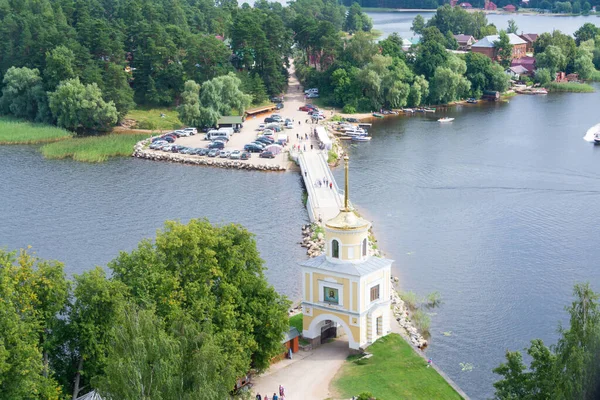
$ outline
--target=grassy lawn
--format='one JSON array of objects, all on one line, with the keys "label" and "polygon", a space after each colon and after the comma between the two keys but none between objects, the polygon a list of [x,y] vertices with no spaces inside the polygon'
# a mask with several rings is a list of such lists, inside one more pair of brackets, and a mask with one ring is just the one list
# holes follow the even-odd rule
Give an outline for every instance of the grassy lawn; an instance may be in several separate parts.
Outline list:
[{"label": "grassy lawn", "polygon": [[[178,119],[178,114],[175,108],[157,108],[137,107],[128,113],[125,118],[137,121],[136,129],[164,130],[172,130],[181,128],[184,124]],[[165,117],[161,117],[161,113],[165,115]]]},{"label": "grassy lawn", "polygon": [[150,135],[134,135],[130,134],[116,135],[111,135],[82,137],[78,137],[54,143],[47,144],[42,147],[41,151],[45,158],[54,159],[61,159],[71,157],[76,161],[89,162],[102,162],[106,160],[110,157],[121,156],[130,156],[133,150],[133,146],[139,141],[148,137]]},{"label": "grassy lawn", "polygon": [[0,117],[0,144],[31,144],[51,142],[66,139],[71,137],[72,133],[63,129],[44,124],[36,124],[4,117]]},{"label": "grassy lawn", "polygon": [[437,372],[434,368],[428,368],[425,360],[415,353],[408,343],[397,334],[390,334],[371,345],[367,351],[373,354],[371,358],[364,360],[356,361],[356,356],[351,356],[336,375],[332,384],[342,398],[350,398],[363,392],[371,392],[375,397],[385,399],[458,399],[462,398]]}]

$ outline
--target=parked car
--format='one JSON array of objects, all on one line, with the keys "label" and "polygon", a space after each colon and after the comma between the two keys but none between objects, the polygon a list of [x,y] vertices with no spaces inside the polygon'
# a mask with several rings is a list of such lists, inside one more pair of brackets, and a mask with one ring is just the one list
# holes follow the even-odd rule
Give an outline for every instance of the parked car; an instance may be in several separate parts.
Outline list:
[{"label": "parked car", "polygon": [[266,146],[266,144],[259,141],[256,141],[249,143],[260,147],[262,148],[260,149],[264,149]]},{"label": "parked car", "polygon": [[218,149],[220,150],[224,148],[225,146],[224,142],[220,141],[214,141],[208,145],[208,149]]},{"label": "parked car", "polygon": [[199,154],[197,155],[206,156],[209,152],[210,150],[206,148],[202,148],[200,149],[199,150]]},{"label": "parked car", "polygon": [[240,159],[242,152],[239,150],[235,150],[231,152],[229,157],[232,159]]},{"label": "parked car", "polygon": [[244,150],[247,152],[255,153],[259,153],[263,150],[262,146],[257,145],[253,144],[248,144],[244,146]]},{"label": "parked car", "polygon": [[175,145],[171,145],[170,144],[163,146],[161,149],[162,151],[169,152],[171,151],[171,148]]},{"label": "parked car", "polygon": [[245,151],[241,153],[240,158],[242,160],[247,160],[251,158],[251,154],[252,153],[248,152]]},{"label": "parked car", "polygon": [[222,158],[228,158],[230,155],[230,151],[225,150],[221,150],[219,154],[219,157]]},{"label": "parked car", "polygon": [[276,122],[282,122],[283,120],[284,119],[280,116],[282,115],[277,114],[273,114],[269,117],[271,118]]},{"label": "parked car", "polygon": [[274,103],[282,103],[283,101],[283,97],[278,96],[274,96],[270,98],[270,101]]},{"label": "parked car", "polygon": [[304,91],[305,94],[315,93],[319,93],[319,89],[317,88],[309,88]]},{"label": "parked car", "polygon": [[171,152],[175,153],[179,153],[180,151],[181,150],[185,148],[185,146],[177,145],[173,145],[171,149]]},{"label": "parked car", "polygon": [[215,157],[219,154],[219,150],[215,149],[213,149],[209,151],[207,155],[209,156],[207,157]]},{"label": "parked car", "polygon": [[275,119],[271,118],[272,117],[268,117],[264,119],[264,123],[266,123],[264,124],[276,122]]},{"label": "parked car", "polygon": [[262,123],[260,124],[259,125],[257,130],[260,131],[264,130],[266,126],[266,124]]},{"label": "parked car", "polygon": [[306,98],[319,98],[319,94],[317,93],[310,93],[306,95]]},{"label": "parked car", "polygon": [[276,104],[276,109],[279,110],[284,108],[284,104],[281,102]]},{"label": "parked car", "polygon": [[197,133],[197,129],[192,127],[187,127],[189,128],[184,128],[185,133],[186,132],[189,132],[189,134],[194,135],[198,134]]},{"label": "parked car", "polygon": [[205,155],[204,150],[208,150],[206,149],[200,148],[196,148],[189,154],[201,156]]},{"label": "parked car", "polygon": [[287,129],[293,129],[294,127],[293,123],[290,121],[291,122],[286,122],[285,127]]},{"label": "parked car", "polygon": [[260,136],[262,137],[259,137],[255,140],[266,145],[268,145],[274,143],[274,140],[264,136]]},{"label": "parked car", "polygon": [[176,130],[172,133],[175,134],[177,137],[188,136],[186,132],[182,130]]},{"label": "parked car", "polygon": [[259,157],[262,158],[275,158],[275,155],[270,151],[264,151],[260,153]]},{"label": "parked car", "polygon": [[188,147],[184,147],[180,149],[179,148],[179,153],[184,154],[189,154],[189,153],[192,149]]},{"label": "parked car", "polygon": [[161,136],[162,140],[164,140],[170,143],[174,143],[175,139],[175,138],[169,135],[165,136]]}]

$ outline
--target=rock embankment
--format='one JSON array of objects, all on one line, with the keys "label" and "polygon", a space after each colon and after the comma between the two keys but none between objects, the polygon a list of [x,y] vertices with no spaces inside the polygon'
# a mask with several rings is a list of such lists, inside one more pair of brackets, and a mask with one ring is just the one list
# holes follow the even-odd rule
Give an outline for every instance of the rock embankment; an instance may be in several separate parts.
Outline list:
[{"label": "rock embankment", "polygon": [[303,238],[300,246],[307,248],[307,255],[312,258],[320,255],[324,252],[325,244],[324,236],[321,232],[314,234],[317,226],[314,224],[302,225],[302,234]]},{"label": "rock embankment", "polygon": [[[419,349],[423,349],[427,346],[428,342],[418,331],[416,327],[412,324],[408,310],[404,302],[400,297],[396,290],[393,289],[391,293],[391,300],[394,317],[400,326],[400,327],[404,329],[411,343]],[[398,278],[392,278],[392,284],[396,283]]]},{"label": "rock embankment", "polygon": [[236,160],[216,158],[209,158],[205,156],[190,155],[175,153],[171,153],[152,150],[146,148],[150,140],[144,140],[136,144],[134,148],[133,157],[157,161],[177,162],[195,165],[202,165],[233,169],[246,170],[273,171],[285,171],[287,167],[277,164],[267,164],[257,163],[247,160]]}]

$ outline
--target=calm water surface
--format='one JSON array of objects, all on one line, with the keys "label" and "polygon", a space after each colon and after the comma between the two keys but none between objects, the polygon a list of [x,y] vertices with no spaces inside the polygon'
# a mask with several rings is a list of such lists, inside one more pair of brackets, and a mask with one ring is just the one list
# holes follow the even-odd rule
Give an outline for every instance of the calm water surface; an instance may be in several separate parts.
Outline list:
[{"label": "calm water surface", "polygon": [[[509,19],[514,19],[519,29],[519,32],[530,33],[537,33],[550,32],[553,30],[559,30],[567,34],[572,34],[588,21],[599,26],[600,20],[597,16],[563,16],[557,17],[551,16],[516,14],[487,14],[488,22],[495,24],[498,30],[507,28]],[[393,13],[386,12],[382,13],[367,13],[373,20],[374,29],[384,32],[384,38],[395,31],[403,38],[411,38],[415,36],[411,30],[412,22],[416,15],[420,14],[427,22],[436,12],[409,12]]]},{"label": "calm water surface", "polygon": [[[493,393],[492,383],[498,378],[490,371],[504,360],[504,351],[524,349],[532,338],[541,338],[548,344],[555,342],[558,321],[567,322],[564,308],[571,300],[572,285],[577,282],[590,281],[596,291],[600,291],[600,249],[597,244],[600,215],[600,147],[582,140],[587,129],[599,122],[600,93],[590,94],[554,94],[546,96],[518,96],[503,104],[466,105],[428,116],[403,117],[374,122],[371,142],[350,145],[351,171],[351,197],[356,206],[372,220],[380,246],[388,257],[396,260],[394,266],[402,288],[424,295],[436,290],[441,293],[445,303],[432,314],[432,342],[427,354],[474,399],[490,398]],[[457,118],[452,124],[440,124],[435,120],[443,115]],[[460,363],[472,363],[473,371],[463,373]],[[337,179],[342,179],[343,171],[337,170]]]},{"label": "calm water surface", "polygon": [[153,238],[166,219],[186,222],[193,218],[207,218],[214,223],[239,223],[255,234],[259,249],[268,269],[265,274],[276,289],[295,299],[301,294],[298,285],[300,275],[296,265],[304,256],[304,249],[294,244],[301,240],[301,225],[309,220],[301,200],[303,187],[298,173],[266,173],[195,167],[125,158],[95,165],[66,160],[60,161],[44,160],[33,146],[14,147],[0,146],[0,247],[14,249],[31,245],[40,257],[64,261],[68,273],[79,273],[96,265],[105,265],[121,251],[131,251],[142,238]]},{"label": "calm water surface", "polygon": [[[598,228],[600,217],[600,147],[581,140],[588,128],[599,122],[600,93],[515,97],[507,104],[485,104],[448,109],[434,115],[394,118],[374,122],[371,142],[351,146],[351,197],[362,213],[372,220],[380,246],[392,260],[402,288],[422,295],[439,290],[445,302],[432,316],[432,339],[428,354],[474,399],[489,398],[493,392],[493,368],[503,360],[505,350],[523,349],[533,337],[555,343],[557,323],[567,318],[563,308],[570,300],[573,283],[588,280],[600,291]],[[266,262],[268,280],[280,291],[295,299],[299,299],[299,269],[296,263],[306,257],[299,245],[301,225],[308,220],[301,201],[302,185],[297,173],[267,173],[213,169],[124,158],[97,165],[43,159],[34,147],[0,147],[0,246],[12,249],[31,245],[40,257],[65,261],[68,273],[79,273],[96,265],[106,265],[120,250],[131,251],[142,238],[153,237],[165,220],[205,217],[216,223],[239,222],[255,233],[259,249]],[[445,114],[457,118],[453,123],[443,125],[434,120]],[[472,372],[461,371],[460,362],[473,364]],[[342,169],[334,171],[340,180]]]}]

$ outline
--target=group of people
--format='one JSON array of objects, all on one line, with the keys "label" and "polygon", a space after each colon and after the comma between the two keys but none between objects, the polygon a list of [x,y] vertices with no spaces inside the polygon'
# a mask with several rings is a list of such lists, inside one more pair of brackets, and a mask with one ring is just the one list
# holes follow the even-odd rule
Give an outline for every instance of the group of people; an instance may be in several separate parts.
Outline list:
[{"label": "group of people", "polygon": [[279,395],[276,394],[278,393],[273,393],[273,395],[270,399],[267,394],[264,397],[259,394],[256,395],[256,400],[285,400],[285,390],[283,386],[279,384]]},{"label": "group of people", "polygon": [[324,185],[326,188],[328,185],[331,190],[333,187],[333,183],[330,181],[325,177],[324,176],[323,180],[318,179],[315,184],[315,186],[321,187]]}]

